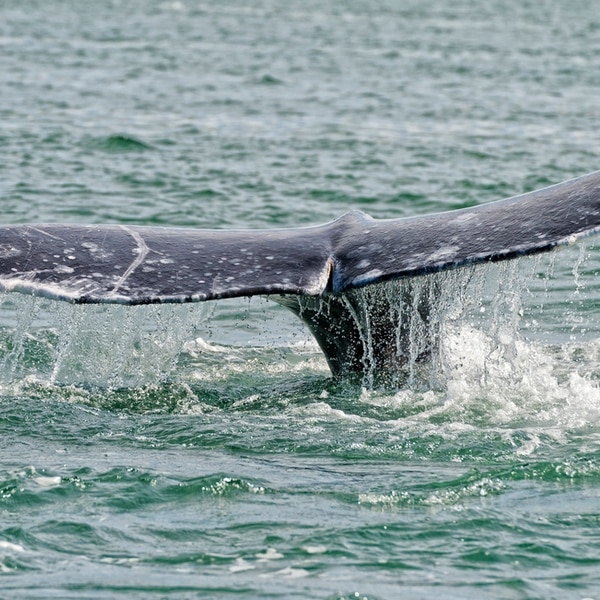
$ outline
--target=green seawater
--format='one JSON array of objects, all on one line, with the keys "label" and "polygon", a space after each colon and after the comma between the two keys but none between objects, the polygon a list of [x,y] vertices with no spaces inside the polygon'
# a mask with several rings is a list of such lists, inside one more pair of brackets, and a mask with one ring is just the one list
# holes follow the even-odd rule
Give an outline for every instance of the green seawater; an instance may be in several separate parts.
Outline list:
[{"label": "green seawater", "polygon": [[[600,599],[600,377],[598,249],[592,240],[554,255],[476,271],[468,286],[447,278],[446,334],[439,371],[400,389],[333,381],[314,341],[290,312],[261,299],[165,307],[81,307],[12,294],[0,296],[0,599],[184,598],[457,599]],[[326,222],[354,208],[378,217],[410,216],[489,202],[594,171],[600,166],[600,13],[595,2],[552,0],[529,2],[348,0],[330,2],[267,0],[204,2],[194,0],[0,1],[0,203],[2,223],[53,222],[219,227],[296,226]]]}]

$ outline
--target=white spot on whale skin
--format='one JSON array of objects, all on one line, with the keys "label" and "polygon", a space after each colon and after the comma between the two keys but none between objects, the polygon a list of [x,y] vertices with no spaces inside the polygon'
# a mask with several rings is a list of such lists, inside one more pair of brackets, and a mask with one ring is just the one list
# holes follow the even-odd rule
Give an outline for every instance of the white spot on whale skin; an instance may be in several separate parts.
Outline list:
[{"label": "white spot on whale skin", "polygon": [[57,273],[66,274],[70,274],[74,272],[74,268],[68,266],[63,264],[58,264],[53,270]]},{"label": "white spot on whale skin", "polygon": [[21,251],[13,246],[7,245],[0,245],[0,259],[15,257],[20,255]]},{"label": "white spot on whale skin", "polygon": [[459,250],[460,250],[460,246],[445,246],[440,248],[434,252],[428,257],[428,261],[435,262],[445,260],[449,258],[454,257]]},{"label": "white spot on whale skin", "polygon": [[476,215],[472,213],[468,213],[464,214],[461,214],[455,217],[451,220],[448,222],[451,224],[462,224],[467,222],[471,220],[476,217]]},{"label": "white spot on whale skin", "polygon": [[369,267],[371,263],[370,262],[369,260],[363,259],[357,264],[357,268],[361,269]]},{"label": "white spot on whale skin", "polygon": [[360,285],[364,283],[368,283],[372,281],[383,274],[382,270],[377,269],[373,269],[356,277],[352,280],[353,285]]},{"label": "white spot on whale skin", "polygon": [[272,256],[265,256],[265,259],[270,261],[275,259],[274,258],[273,256]]}]

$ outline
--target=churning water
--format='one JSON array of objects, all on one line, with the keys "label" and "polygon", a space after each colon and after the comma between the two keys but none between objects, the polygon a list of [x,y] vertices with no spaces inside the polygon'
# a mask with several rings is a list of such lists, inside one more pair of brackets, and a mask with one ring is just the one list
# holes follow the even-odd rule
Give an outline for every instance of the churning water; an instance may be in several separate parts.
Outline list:
[{"label": "churning water", "polygon": [[[411,359],[400,378],[378,388],[371,372],[358,385],[328,380],[326,362],[292,313],[266,301],[128,307],[75,305],[10,293],[0,302],[2,391],[6,400],[3,421],[15,433],[15,448],[4,453],[14,464],[24,450],[32,460],[4,471],[1,490],[4,507],[18,513],[30,505],[35,524],[6,527],[1,547],[5,576],[25,575],[33,590],[66,590],[74,597],[112,596],[130,590],[165,593],[160,577],[168,578],[168,588],[192,596],[199,590],[214,597],[230,593],[214,589],[224,576],[232,592],[255,595],[257,586],[274,594],[317,595],[351,580],[356,563],[378,574],[378,597],[395,594],[398,572],[417,598],[440,585],[434,575],[425,584],[410,576],[420,561],[433,556],[439,569],[466,573],[449,585],[468,596],[482,585],[479,569],[503,569],[503,563],[561,570],[563,560],[594,564],[592,550],[565,547],[555,511],[565,502],[576,502],[577,520],[561,526],[583,528],[592,523],[595,500],[588,492],[600,476],[597,449],[600,415],[597,257],[594,248],[582,246],[556,254],[441,273],[366,289],[353,303],[367,315],[377,293],[385,296],[393,311],[407,318],[412,348],[401,348]],[[78,549],[69,562],[78,568],[66,578],[40,576],[49,560],[55,570],[71,554],[70,543]],[[404,303],[433,292],[436,302],[426,320]],[[425,333],[440,336],[426,365],[419,361]],[[159,548],[140,550],[144,539],[164,540]],[[403,546],[407,537],[418,549],[417,556]],[[456,537],[461,549],[443,550]],[[29,440],[46,440],[34,451]],[[47,447],[59,460],[46,461]],[[48,510],[59,511],[60,518],[45,516]],[[367,329],[364,344],[375,344]]]},{"label": "churning water", "polygon": [[[551,372],[574,371],[589,379],[597,369],[592,356],[599,331],[594,309],[599,290],[596,250],[583,243],[567,251],[489,265],[475,265],[433,274],[387,282],[349,292],[348,306],[362,336],[364,374],[351,379],[368,389],[444,390],[458,379],[468,386],[500,388],[530,379],[521,370],[525,365],[530,374],[554,361]],[[216,354],[238,355],[237,363],[252,365],[252,355],[280,348],[268,370],[281,368],[280,361],[311,364],[325,363],[309,333],[284,310],[260,298],[185,304],[147,305],[126,307],[117,305],[81,305],[5,292],[0,299],[1,345],[0,349],[2,381],[7,385],[33,381],[41,385],[74,385],[102,389],[137,387],[207,378]],[[394,341],[392,369],[383,379],[378,378],[378,345]],[[392,335],[381,341],[374,320],[383,318]],[[382,303],[389,315],[382,315],[375,309]],[[576,363],[564,365],[567,356],[572,356]],[[228,367],[219,363],[219,372]]]}]

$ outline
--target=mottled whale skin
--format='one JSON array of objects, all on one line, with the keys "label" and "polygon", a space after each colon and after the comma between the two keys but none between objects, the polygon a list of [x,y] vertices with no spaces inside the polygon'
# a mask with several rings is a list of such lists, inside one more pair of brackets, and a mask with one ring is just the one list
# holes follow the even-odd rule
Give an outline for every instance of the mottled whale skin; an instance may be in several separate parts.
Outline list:
[{"label": "mottled whale skin", "polygon": [[267,295],[296,312],[307,322],[324,351],[334,375],[383,368],[390,360],[365,355],[366,349],[360,347],[363,332],[346,299],[351,290],[389,280],[407,278],[466,265],[507,259],[550,250],[600,230],[600,171],[526,194],[466,209],[401,219],[377,220],[355,210],[326,225],[302,228],[253,230],[212,230],[114,225],[75,225],[45,224],[0,226],[0,289],[79,303],[107,303],[136,304],[188,302],[257,295]]}]

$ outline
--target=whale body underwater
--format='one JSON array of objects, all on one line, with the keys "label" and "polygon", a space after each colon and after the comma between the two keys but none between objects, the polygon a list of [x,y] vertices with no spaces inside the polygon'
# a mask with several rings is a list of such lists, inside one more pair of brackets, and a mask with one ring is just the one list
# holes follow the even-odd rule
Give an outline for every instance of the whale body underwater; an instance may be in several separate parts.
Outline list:
[{"label": "whale body underwater", "polygon": [[[266,296],[296,313],[308,326],[323,351],[334,376],[383,372],[400,369],[407,362],[408,329],[401,324],[408,310],[418,314],[424,325],[419,353],[426,359],[435,342],[434,326],[428,327],[428,315],[437,295],[435,286],[415,292],[409,283],[423,275],[483,263],[507,260],[569,245],[600,230],[600,171],[519,196],[464,209],[400,219],[377,220],[355,210],[326,225],[297,228],[252,230],[202,230],[181,228],[114,225],[37,224],[0,226],[0,289],[76,303],[113,303],[129,305],[192,302],[259,295]],[[367,303],[357,292],[393,280],[403,281],[404,310],[392,309],[389,294],[369,294]]]}]

